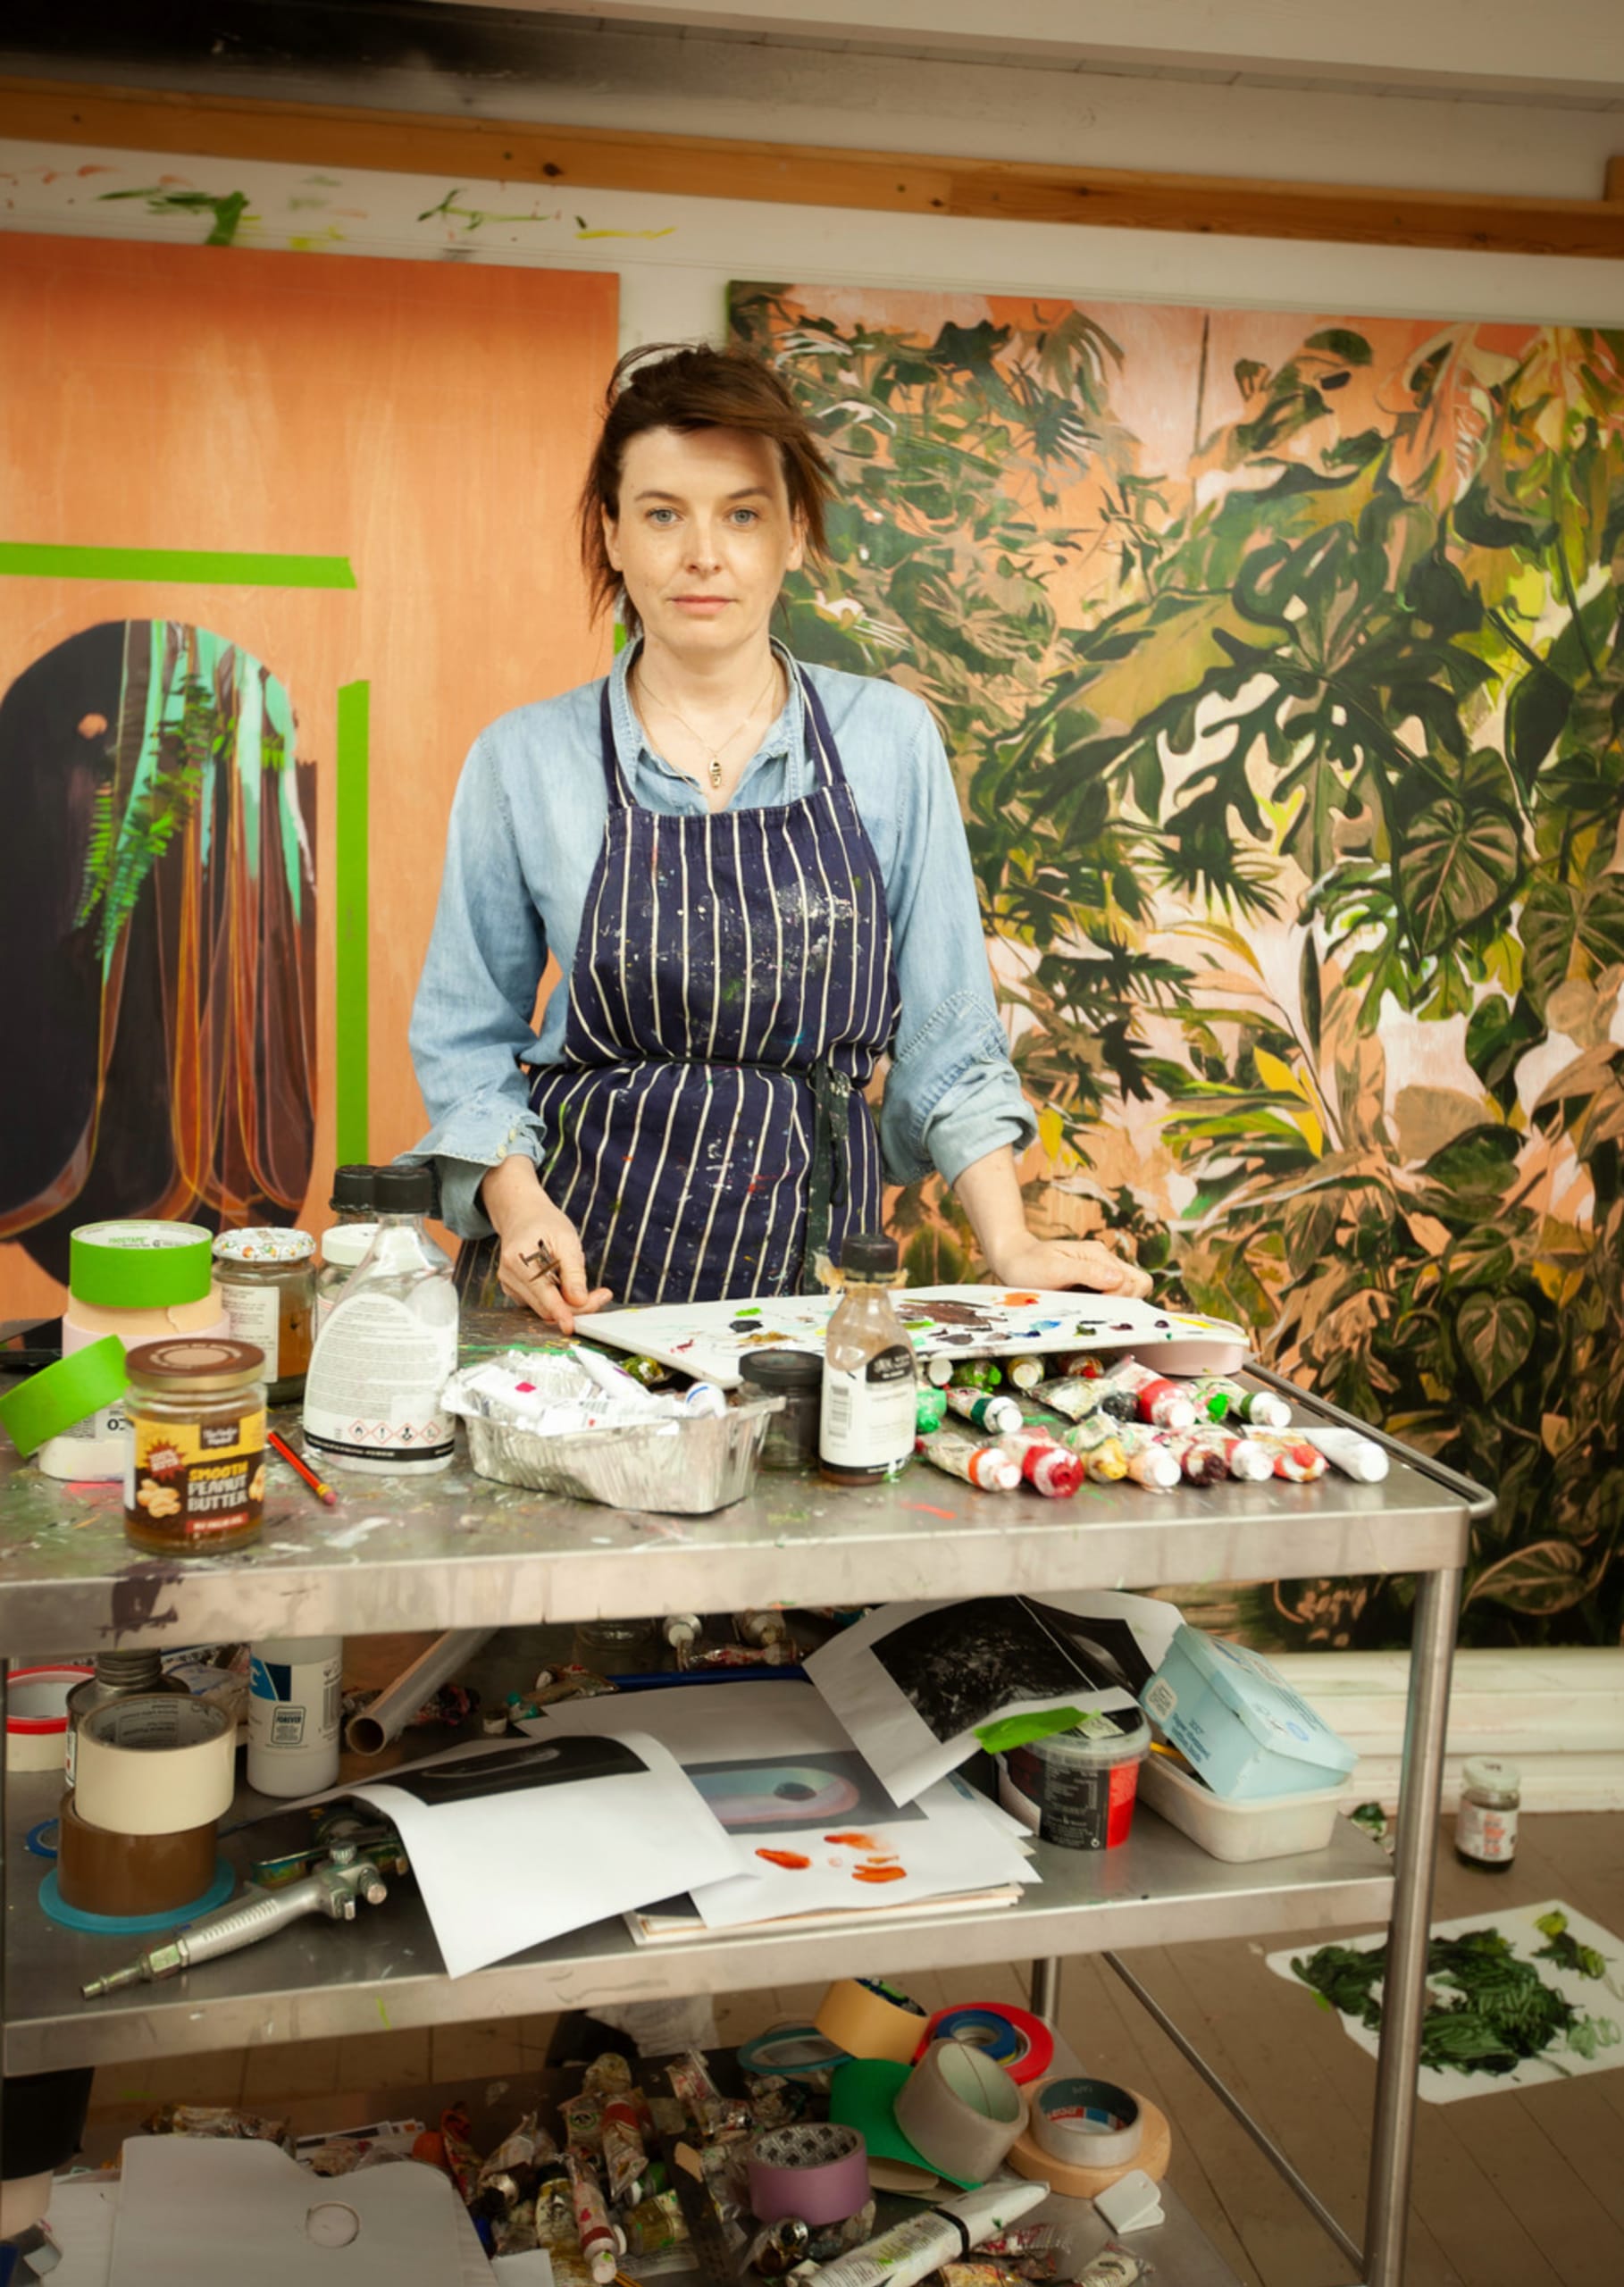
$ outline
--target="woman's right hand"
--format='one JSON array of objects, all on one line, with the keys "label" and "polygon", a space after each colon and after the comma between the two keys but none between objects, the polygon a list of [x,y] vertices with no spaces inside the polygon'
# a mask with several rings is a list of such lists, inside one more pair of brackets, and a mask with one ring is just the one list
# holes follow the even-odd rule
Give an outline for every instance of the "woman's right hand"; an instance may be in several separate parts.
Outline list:
[{"label": "woman's right hand", "polygon": [[[508,1157],[482,1180],[481,1202],[500,1240],[498,1281],[507,1296],[568,1335],[573,1334],[575,1313],[599,1311],[614,1298],[608,1288],[590,1289],[587,1284],[582,1244],[573,1225],[548,1198],[533,1162],[521,1154]],[[533,1259],[539,1250],[549,1252],[557,1258],[557,1270],[542,1278]]]}]

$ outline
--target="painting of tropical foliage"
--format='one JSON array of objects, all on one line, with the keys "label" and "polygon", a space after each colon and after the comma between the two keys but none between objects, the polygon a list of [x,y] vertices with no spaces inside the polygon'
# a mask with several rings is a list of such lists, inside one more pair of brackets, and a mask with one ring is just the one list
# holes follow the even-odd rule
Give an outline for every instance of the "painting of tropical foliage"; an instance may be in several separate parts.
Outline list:
[{"label": "painting of tropical foliage", "polygon": [[315,986],[314,764],[297,758],[295,715],[287,689],[262,662],[228,639],[181,622],[108,621],[79,632],[22,669],[0,701],[0,934],[13,976],[30,981],[12,1008],[11,1076],[30,1115],[0,1129],[0,1238],[16,1239],[53,1278],[66,1278],[71,1230],[100,1219],[155,1216],[227,1227],[292,1220],[308,1189],[315,1136]]},{"label": "painting of tropical foliage", "polygon": [[[1500,1490],[1499,1512],[1474,1546],[1462,1627],[1466,1643],[1619,1642],[1624,1611],[1624,333],[744,284],[732,289],[734,331],[776,361],[833,455],[840,482],[830,560],[793,581],[785,634],[803,656],[907,683],[934,708],[958,777],[997,984],[1042,1142],[1023,1170],[1034,1213],[1061,1228],[1120,1230],[1175,1295],[1243,1321],[1278,1368]],[[1409,1582],[1288,1581],[1230,1592],[1235,1623],[1276,1645],[1382,1645],[1407,1639]],[[971,1249],[951,1202],[926,1185],[892,1202],[917,1274],[959,1270]]]}]

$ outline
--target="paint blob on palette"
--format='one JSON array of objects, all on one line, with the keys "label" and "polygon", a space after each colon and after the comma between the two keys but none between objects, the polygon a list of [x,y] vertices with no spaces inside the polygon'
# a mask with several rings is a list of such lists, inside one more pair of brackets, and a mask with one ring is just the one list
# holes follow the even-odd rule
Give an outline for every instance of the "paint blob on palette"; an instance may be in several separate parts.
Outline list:
[{"label": "paint blob on palette", "polygon": [[[1080,1291],[1008,1291],[988,1286],[953,1286],[900,1290],[892,1299],[922,1363],[942,1354],[955,1359],[1063,1353],[1084,1349],[1131,1350],[1175,1372],[1234,1372],[1243,1363],[1249,1346],[1244,1330],[1229,1322],[1129,1299]],[[577,1319],[580,1332],[594,1339],[730,1388],[738,1386],[742,1361],[753,1351],[778,1346],[820,1353],[836,1296],[742,1297],[706,1303],[667,1303],[603,1311]]]}]

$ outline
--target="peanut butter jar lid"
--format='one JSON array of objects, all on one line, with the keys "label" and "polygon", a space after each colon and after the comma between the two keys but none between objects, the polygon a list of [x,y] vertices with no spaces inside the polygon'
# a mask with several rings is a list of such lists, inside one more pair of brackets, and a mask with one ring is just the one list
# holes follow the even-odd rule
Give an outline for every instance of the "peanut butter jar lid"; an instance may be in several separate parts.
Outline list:
[{"label": "peanut butter jar lid", "polygon": [[128,1352],[127,1365],[131,1384],[148,1393],[181,1395],[222,1394],[245,1389],[264,1375],[265,1353],[256,1345],[223,1337],[172,1337],[139,1345]]}]

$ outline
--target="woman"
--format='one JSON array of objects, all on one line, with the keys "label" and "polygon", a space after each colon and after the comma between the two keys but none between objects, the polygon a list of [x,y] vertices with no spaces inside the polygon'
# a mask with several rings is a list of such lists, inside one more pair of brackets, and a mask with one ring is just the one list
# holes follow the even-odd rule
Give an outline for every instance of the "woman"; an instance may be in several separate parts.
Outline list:
[{"label": "woman", "polygon": [[[994,1007],[972,874],[950,767],[928,710],[897,684],[798,663],[771,637],[770,622],[785,575],[821,551],[832,478],[818,444],[774,369],[754,357],[702,348],[634,351],[617,366],[579,511],[583,559],[596,602],[617,607],[631,638],[608,677],[503,716],[475,741],[453,803],[442,893],[411,1026],[415,1070],[436,1125],[413,1154],[437,1162],[445,1219],[463,1236],[497,1235],[503,1290],[568,1333],[575,1312],[625,1303],[814,1290],[818,1257],[880,1218],[882,1174],[903,1183],[938,1169],[958,1192],[994,1279],[1005,1285],[1144,1294],[1149,1279],[1096,1243],[1035,1240],[1025,1227],[1014,1155],[1035,1133]],[[566,978],[532,1033],[531,1013],[550,949]],[[878,1127],[862,1093],[882,1055],[892,1059]]]}]

